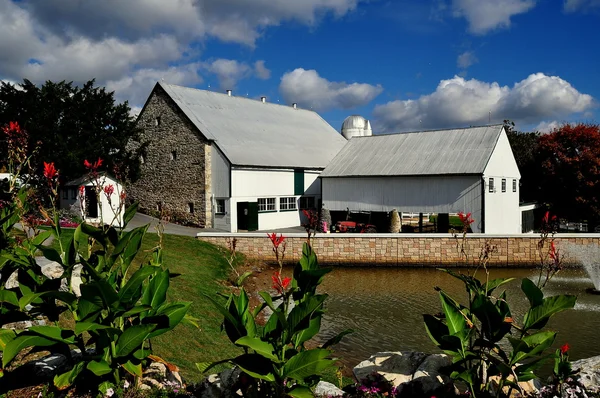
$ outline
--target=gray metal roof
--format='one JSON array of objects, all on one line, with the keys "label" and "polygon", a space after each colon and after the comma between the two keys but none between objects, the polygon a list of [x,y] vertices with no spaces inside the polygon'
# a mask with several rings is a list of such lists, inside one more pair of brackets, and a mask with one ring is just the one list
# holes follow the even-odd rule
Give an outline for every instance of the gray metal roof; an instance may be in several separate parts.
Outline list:
[{"label": "gray metal roof", "polygon": [[219,148],[233,165],[279,167],[324,168],[347,142],[339,133],[315,112],[272,103],[264,103],[258,100],[167,84],[159,83],[161,86],[207,139],[214,140]]},{"label": "gray metal roof", "polygon": [[352,138],[319,176],[324,177],[377,176],[467,174],[482,174],[495,147],[497,141],[503,129],[502,125],[457,129],[415,132]]}]

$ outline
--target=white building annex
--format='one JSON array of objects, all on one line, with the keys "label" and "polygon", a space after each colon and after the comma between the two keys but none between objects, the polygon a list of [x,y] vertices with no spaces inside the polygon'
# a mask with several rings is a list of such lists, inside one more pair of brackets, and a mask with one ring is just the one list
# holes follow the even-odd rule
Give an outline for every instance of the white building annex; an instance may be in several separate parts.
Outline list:
[{"label": "white building annex", "polygon": [[323,206],[333,211],[347,210],[388,212],[395,209],[401,212],[449,213],[470,212],[476,221],[472,226],[473,232],[484,232],[490,234],[521,234],[521,212],[519,208],[519,186],[520,174],[505,131],[502,125],[369,136],[354,136],[320,175],[322,182]]},{"label": "white building annex", "polygon": [[[60,209],[67,209],[80,214],[86,222],[94,224],[105,224],[115,226],[122,226],[125,206],[121,206],[121,201],[120,197],[124,190],[123,186],[113,177],[101,172],[95,180],[88,175],[83,176],[75,180],[69,182],[60,188]],[[111,189],[104,190],[108,187],[113,187]],[[96,191],[99,188],[100,192]]]},{"label": "white building annex", "polygon": [[269,103],[265,97],[257,99],[235,96],[229,89],[225,94],[158,82],[138,118],[138,124],[144,131],[143,139],[150,143],[141,161],[142,178],[133,187],[133,195],[143,208],[154,210],[170,210],[196,217],[196,225],[232,232],[243,230],[267,230],[301,225],[302,208],[320,208],[321,190],[318,176],[347,142],[341,135],[315,112],[292,106]]}]

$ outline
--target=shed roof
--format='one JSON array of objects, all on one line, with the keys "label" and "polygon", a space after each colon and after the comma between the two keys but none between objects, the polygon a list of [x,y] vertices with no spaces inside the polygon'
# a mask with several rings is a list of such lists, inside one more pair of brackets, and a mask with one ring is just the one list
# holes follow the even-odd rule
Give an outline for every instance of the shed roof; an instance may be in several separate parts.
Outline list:
[{"label": "shed roof", "polygon": [[[63,183],[63,187],[68,187],[84,185],[90,183],[95,178],[88,174],[85,174],[78,178],[70,181],[64,184]],[[96,178],[104,184],[108,183],[119,184],[117,179],[106,172],[100,172]]]},{"label": "shed roof", "polygon": [[482,174],[501,134],[503,129],[502,125],[487,126],[456,129],[415,132],[352,138],[319,176],[323,177],[378,176],[472,174]]},{"label": "shed roof", "polygon": [[208,91],[161,83],[158,83],[206,138],[215,141],[218,147],[233,165],[254,166],[310,168],[324,168],[347,142],[339,133],[315,112],[257,100]]}]

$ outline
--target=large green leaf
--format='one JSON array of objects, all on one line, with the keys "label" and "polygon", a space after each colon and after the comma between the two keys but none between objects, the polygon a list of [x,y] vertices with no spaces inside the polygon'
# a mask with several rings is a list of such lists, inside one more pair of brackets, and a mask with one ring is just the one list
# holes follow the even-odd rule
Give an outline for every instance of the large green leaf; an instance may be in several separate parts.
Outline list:
[{"label": "large green leaf", "polygon": [[528,299],[531,307],[540,306],[543,302],[543,298],[544,296],[542,290],[537,287],[537,285],[528,278],[524,278],[522,281],[521,286],[522,291],[524,292]]},{"label": "large green leaf", "polygon": [[104,279],[102,279],[93,282],[81,285],[81,290],[82,298],[88,300],[94,304],[103,306],[105,308],[111,307],[119,301],[119,297],[112,286]]},{"label": "large green leaf", "polygon": [[78,362],[73,368],[66,372],[60,375],[56,375],[54,378],[54,385],[58,390],[62,390],[66,389],[72,385],[78,376],[84,368],[85,364],[84,362]]},{"label": "large green leaf", "polygon": [[19,302],[18,297],[16,293],[12,291],[3,289],[0,289],[0,303],[7,303],[12,305],[16,307],[19,307]]},{"label": "large green leaf", "polygon": [[31,241],[34,246],[38,246],[41,245],[48,239],[52,236],[53,232],[52,230],[47,230],[40,233],[36,236]]},{"label": "large green leaf", "polygon": [[4,348],[2,360],[2,367],[5,368],[19,353],[22,350],[29,347],[46,347],[55,345],[58,341],[35,335],[22,334],[7,343],[5,348]]},{"label": "large green leaf", "polygon": [[448,327],[450,335],[453,335],[463,330],[467,327],[465,318],[462,312],[458,303],[457,303],[443,291],[440,291],[440,298],[442,305],[443,310],[446,316],[446,323]]},{"label": "large green leaf", "polygon": [[294,398],[314,398],[314,394],[309,387],[301,385],[296,385],[289,390],[291,391],[288,391],[287,395]]},{"label": "large green leaf", "polygon": [[[315,316],[310,319],[307,327],[299,331],[293,336],[294,342],[294,347],[300,347],[304,343],[312,338],[317,334],[318,334],[320,330],[322,317],[320,316]],[[327,343],[331,343],[330,339]]]},{"label": "large green leaf", "polygon": [[487,290],[488,294],[490,294],[497,288],[501,286],[514,280],[516,279],[514,278],[499,278],[489,281],[485,287]]},{"label": "large green leaf", "polygon": [[102,376],[111,373],[113,370],[107,362],[101,359],[102,360],[96,361],[90,361],[87,365],[87,369],[89,370],[97,376]]},{"label": "large green leaf", "polygon": [[243,354],[230,361],[239,367],[244,372],[252,377],[264,380],[271,382],[275,382],[274,369],[272,363],[270,360],[258,354]]},{"label": "large green leaf", "polygon": [[273,304],[272,297],[266,292],[262,291],[258,293],[260,296],[271,310],[273,311],[273,313],[277,318],[281,325],[285,328],[287,328],[288,324],[287,320],[285,316],[285,315],[280,307],[275,307],[274,302]]},{"label": "large green leaf", "polygon": [[169,271],[170,270],[166,269],[155,274],[152,278],[147,288],[145,289],[142,301],[143,304],[148,305],[153,308],[159,308],[166,300],[167,292],[170,282]]},{"label": "large green leaf", "polygon": [[18,303],[19,307],[23,310],[30,304],[35,301],[39,298],[50,299],[54,299],[62,302],[70,306],[74,304],[77,300],[77,296],[72,293],[59,291],[46,291],[39,293],[33,293],[27,294],[22,296]]},{"label": "large green leaf", "polygon": [[118,357],[123,357],[128,355],[140,347],[144,341],[148,338],[150,334],[155,327],[155,325],[138,325],[127,328],[119,338],[117,342],[116,349],[116,353]]},{"label": "large green leaf", "polygon": [[149,337],[152,338],[171,330],[177,326],[183,319],[189,309],[191,302],[179,302],[165,305],[153,316],[144,318],[143,323],[155,324],[156,329],[151,333]]},{"label": "large green leaf", "polygon": [[312,248],[307,243],[303,243],[302,256],[299,262],[300,266],[301,266],[302,270],[318,269],[318,263],[316,254]]},{"label": "large green leaf", "polygon": [[524,330],[539,329],[545,326],[551,316],[564,310],[574,308],[577,298],[578,297],[571,295],[558,295],[543,299],[542,304],[532,308],[524,315],[523,326]]},{"label": "large green leaf", "polygon": [[143,283],[149,276],[157,272],[158,268],[149,266],[144,266],[136,271],[127,282],[124,287],[120,290],[119,295],[119,300],[123,303],[129,303],[131,300],[134,304],[139,300],[140,290]]},{"label": "large green leaf", "polygon": [[145,234],[147,230],[149,225],[145,225],[134,229],[130,232],[130,238],[122,254],[122,262],[124,266],[128,266],[138,253],[141,247],[142,241]]},{"label": "large green leaf", "polygon": [[428,335],[434,344],[443,350],[455,348],[460,348],[458,347],[449,347],[447,341],[443,340],[443,337],[450,335],[449,330],[447,325],[438,318],[428,314],[423,315],[424,318],[425,328]]},{"label": "large green leaf", "polygon": [[324,370],[331,366],[335,365],[335,361],[326,358],[332,353],[328,350],[322,349],[312,349],[314,350],[303,351],[289,359],[285,364],[283,368],[283,377],[288,378],[302,382],[307,378],[320,374]]},{"label": "large green leaf", "polygon": [[521,339],[518,339],[507,337],[513,348],[513,352],[510,359],[510,364],[514,365],[526,359],[539,355],[546,349],[552,345],[556,336],[556,332],[548,331],[540,332],[525,337]]},{"label": "large green leaf", "polygon": [[288,328],[290,335],[309,326],[309,321],[314,312],[322,308],[323,304],[328,295],[324,295],[312,296],[294,307],[288,316]]},{"label": "large green leaf", "polygon": [[92,322],[77,322],[75,326],[75,335],[79,335],[85,332],[93,332],[99,330],[107,330],[114,334],[116,333],[120,333],[120,330],[109,326],[96,323]]},{"label": "large green leaf", "polygon": [[232,314],[227,308],[217,301],[210,297],[209,295],[205,296],[208,300],[212,302],[215,307],[225,318],[224,322],[225,326],[229,325],[228,336],[233,343],[245,335],[245,328],[241,320],[237,318],[237,314]]},{"label": "large green leaf", "polygon": [[354,333],[354,330],[350,329],[347,329],[326,341],[326,342],[320,347],[324,349],[337,344],[341,342],[342,338],[349,334]]},{"label": "large green leaf", "polygon": [[133,363],[132,361],[128,361],[122,365],[125,370],[132,375],[138,377],[142,377],[142,367],[141,363]]},{"label": "large green leaf", "polygon": [[138,202],[134,202],[133,204],[126,208],[126,209],[123,216],[123,228],[130,222],[135,215],[137,211],[139,204]]},{"label": "large green leaf", "polygon": [[72,331],[55,326],[31,326],[28,331],[30,333],[34,333],[43,337],[67,344],[75,344],[75,336]]},{"label": "large green leaf", "polygon": [[267,342],[260,340],[260,339],[248,336],[244,336],[236,341],[234,344],[249,348],[253,350],[264,357],[277,362],[279,361],[278,357],[274,353],[275,350],[273,346]]},{"label": "large green leaf", "polygon": [[14,330],[8,329],[0,329],[0,352],[4,351],[6,345],[16,337],[16,334]]}]

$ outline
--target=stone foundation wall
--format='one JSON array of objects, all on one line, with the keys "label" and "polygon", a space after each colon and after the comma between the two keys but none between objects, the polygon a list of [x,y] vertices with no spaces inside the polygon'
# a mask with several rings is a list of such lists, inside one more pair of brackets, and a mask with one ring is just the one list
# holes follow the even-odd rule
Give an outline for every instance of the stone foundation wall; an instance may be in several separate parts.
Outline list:
[{"label": "stone foundation wall", "polygon": [[[465,266],[464,258],[459,256],[456,239],[444,234],[419,235],[415,234],[394,234],[379,236],[375,234],[333,234],[329,235],[319,235],[313,239],[313,246],[317,253],[320,264],[343,265],[406,266],[425,267],[450,266]],[[470,264],[477,264],[480,252],[486,241],[498,249],[491,255],[489,265],[496,267],[531,267],[539,264],[539,255],[537,249],[539,237],[534,235],[494,236],[488,237],[472,235],[468,237],[465,250],[468,254]],[[244,254],[249,258],[265,260],[274,260],[271,242],[265,234],[204,234],[199,234],[198,239],[226,248],[228,239],[235,238],[237,242],[237,251]],[[286,262],[296,262],[300,258],[303,244],[306,240],[306,234],[286,234]],[[600,235],[595,234],[571,236],[557,236],[555,243],[559,249],[567,243],[579,245],[600,244]],[[576,265],[577,261],[564,247],[560,252],[566,254],[565,264]]]},{"label": "stone foundation wall", "polygon": [[174,221],[196,225],[202,227],[211,227],[210,184],[211,179],[210,166],[210,144],[197,130],[162,89],[157,87],[138,119],[137,125],[143,130],[139,143],[129,143],[133,147],[142,143],[147,143],[143,156],[143,161],[140,166],[141,176],[129,189],[131,198],[139,202],[141,210],[150,213],[156,212],[162,207]]}]

